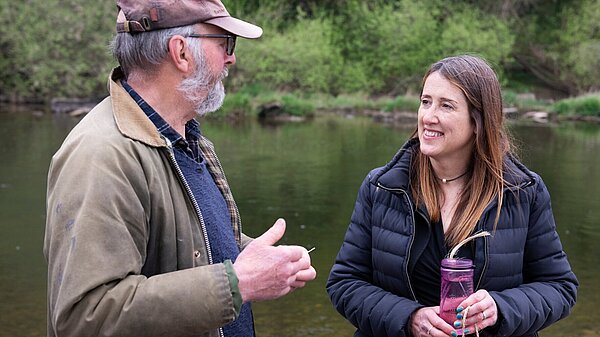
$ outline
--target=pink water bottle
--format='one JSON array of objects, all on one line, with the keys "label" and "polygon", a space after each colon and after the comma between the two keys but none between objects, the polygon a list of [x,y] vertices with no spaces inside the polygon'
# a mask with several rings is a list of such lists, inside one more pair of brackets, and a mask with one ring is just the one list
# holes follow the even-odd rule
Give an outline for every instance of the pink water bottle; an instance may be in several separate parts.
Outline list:
[{"label": "pink water bottle", "polygon": [[[441,283],[440,306],[440,317],[455,328],[454,323],[457,319],[457,314],[456,309],[463,300],[473,293],[473,274],[474,270],[472,261],[469,259],[444,258],[441,263]],[[462,329],[455,329],[460,336],[462,333]]]}]

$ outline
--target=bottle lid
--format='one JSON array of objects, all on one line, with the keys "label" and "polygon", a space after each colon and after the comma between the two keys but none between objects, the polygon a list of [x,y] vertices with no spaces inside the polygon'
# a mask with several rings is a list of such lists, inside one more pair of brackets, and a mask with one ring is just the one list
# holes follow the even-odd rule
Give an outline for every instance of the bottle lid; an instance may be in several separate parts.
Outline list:
[{"label": "bottle lid", "polygon": [[464,258],[446,258],[442,260],[441,265],[442,267],[446,268],[463,269],[472,268],[473,264],[472,260]]}]

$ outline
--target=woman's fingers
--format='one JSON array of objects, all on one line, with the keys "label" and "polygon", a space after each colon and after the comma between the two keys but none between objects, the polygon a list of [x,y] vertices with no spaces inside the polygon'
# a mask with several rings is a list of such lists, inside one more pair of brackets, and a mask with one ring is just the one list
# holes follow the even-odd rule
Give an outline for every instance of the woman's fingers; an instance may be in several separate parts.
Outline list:
[{"label": "woman's fingers", "polygon": [[465,328],[473,332],[475,331],[475,324],[479,330],[495,325],[498,318],[497,311],[497,306],[494,300],[486,290],[481,289],[467,298],[461,303],[461,307],[468,308],[468,310],[464,310],[457,315],[457,320],[461,323],[461,327],[465,324]]}]

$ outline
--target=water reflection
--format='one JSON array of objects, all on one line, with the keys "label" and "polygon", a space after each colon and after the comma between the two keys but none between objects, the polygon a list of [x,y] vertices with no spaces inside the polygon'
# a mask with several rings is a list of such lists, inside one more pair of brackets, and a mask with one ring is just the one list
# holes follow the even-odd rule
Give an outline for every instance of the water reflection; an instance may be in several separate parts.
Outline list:
[{"label": "water reflection", "polygon": [[[317,248],[311,255],[319,275],[315,282],[283,299],[254,304],[257,332],[259,336],[351,336],[355,329],[333,310],[325,292],[326,279],[345,232],[360,183],[369,170],[387,162],[413,130],[388,128],[360,118],[320,117],[312,121],[264,126],[252,120],[244,120],[233,126],[224,122],[210,121],[202,123],[204,132],[216,145],[241,212],[246,234],[255,236],[263,232],[280,216],[287,220],[288,228],[282,243],[294,243]],[[46,267],[41,254],[45,212],[45,183],[48,164],[52,155],[77,119],[47,115],[36,117],[29,113],[0,113],[0,154],[4,159],[0,169],[0,310],[0,336],[46,336]],[[600,160],[596,155],[600,150],[600,127],[596,125],[562,125],[555,127],[516,125],[511,128],[521,145],[521,158],[529,167],[542,175],[551,193],[559,233],[581,284],[579,299],[572,316],[542,332],[542,336],[600,336],[599,310],[596,303],[600,303],[600,273],[594,263],[600,252],[597,243],[600,239],[600,191]]]},{"label": "water reflection", "polygon": [[600,238],[600,172],[600,158],[596,155],[600,149],[600,128],[596,125],[565,125],[558,128],[549,128],[515,127],[514,130],[525,148],[523,159],[528,166],[542,175],[552,196],[552,203],[558,230],[565,250],[580,282],[577,304],[571,317],[547,329],[545,335],[550,336],[600,336],[599,310],[596,303],[600,303],[600,284],[597,279],[600,275],[595,263],[600,253],[597,242]]}]

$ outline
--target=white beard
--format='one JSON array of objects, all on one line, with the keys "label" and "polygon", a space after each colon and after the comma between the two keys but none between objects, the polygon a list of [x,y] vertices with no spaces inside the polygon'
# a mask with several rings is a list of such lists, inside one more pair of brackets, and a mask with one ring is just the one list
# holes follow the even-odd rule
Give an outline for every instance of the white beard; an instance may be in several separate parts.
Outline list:
[{"label": "white beard", "polygon": [[196,60],[196,68],[191,76],[183,80],[178,87],[178,90],[183,93],[186,99],[194,105],[196,112],[200,117],[217,110],[222,106],[225,95],[225,91],[222,80],[229,75],[227,67],[216,78],[210,74],[210,70],[207,64],[205,56],[201,48],[193,48],[193,52]]},{"label": "white beard", "polygon": [[225,91],[224,86],[222,80],[229,74],[226,68],[218,80],[214,84],[209,90],[207,95],[204,101],[195,104],[195,110],[199,116],[203,116],[209,113],[218,110],[222,106],[224,99],[225,95]]}]

